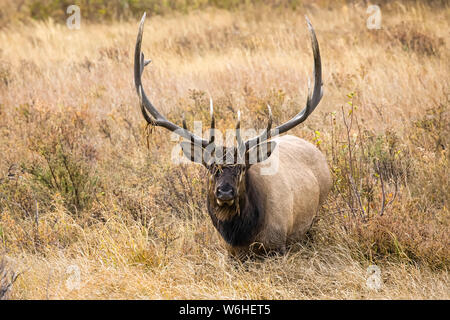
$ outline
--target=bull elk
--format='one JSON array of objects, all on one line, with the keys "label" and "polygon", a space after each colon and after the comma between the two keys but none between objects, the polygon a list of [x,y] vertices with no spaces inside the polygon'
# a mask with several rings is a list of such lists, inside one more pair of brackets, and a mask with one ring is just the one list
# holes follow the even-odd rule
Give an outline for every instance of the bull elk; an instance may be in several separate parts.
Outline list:
[{"label": "bull elk", "polygon": [[[144,59],[141,47],[145,16],[145,12],[139,26],[134,59],[134,80],[143,116],[150,125],[163,127],[189,140],[181,142],[181,147],[185,156],[192,161],[202,164],[208,171],[208,179],[207,208],[213,224],[227,244],[227,249],[232,256],[241,256],[251,252],[285,252],[287,245],[303,238],[310,227],[319,207],[326,198],[332,184],[331,176],[325,157],[313,144],[294,136],[288,135],[277,137],[305,121],[316,108],[322,97],[321,59],[315,32],[308,18],[306,19],[311,38],[314,60],[314,87],[312,91],[308,81],[308,93],[306,107],[291,119],[275,128],[272,128],[272,113],[268,105],[268,125],[262,134],[246,141],[242,141],[240,129],[240,113],[238,112],[236,128],[236,147],[216,146],[214,138],[215,121],[212,100],[210,100],[211,129],[209,139],[203,139],[188,130],[184,118],[181,127],[166,119],[149,100],[142,87],[141,77],[144,67],[151,61]],[[277,170],[272,174],[262,174],[261,170],[275,162]]]}]

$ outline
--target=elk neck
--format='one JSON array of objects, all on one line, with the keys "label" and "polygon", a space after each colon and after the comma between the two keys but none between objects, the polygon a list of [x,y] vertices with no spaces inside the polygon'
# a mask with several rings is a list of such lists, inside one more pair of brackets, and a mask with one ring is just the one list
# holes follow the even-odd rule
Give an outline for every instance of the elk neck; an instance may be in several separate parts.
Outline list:
[{"label": "elk neck", "polygon": [[230,206],[218,206],[213,193],[209,192],[207,201],[208,207],[208,212],[212,220],[213,224],[227,243],[233,246],[246,246],[251,244],[255,239],[261,228],[264,216],[263,202],[252,181],[251,175],[247,173],[245,176],[245,190],[241,190],[237,204]]}]

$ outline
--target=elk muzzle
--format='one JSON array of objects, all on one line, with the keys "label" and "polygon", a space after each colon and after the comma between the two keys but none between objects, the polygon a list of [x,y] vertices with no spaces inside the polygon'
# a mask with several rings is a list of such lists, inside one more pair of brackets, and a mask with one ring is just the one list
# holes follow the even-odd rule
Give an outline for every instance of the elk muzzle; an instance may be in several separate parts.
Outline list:
[{"label": "elk muzzle", "polygon": [[229,206],[233,205],[236,194],[236,191],[234,187],[228,183],[227,183],[219,185],[216,189],[215,192],[216,201],[219,206],[223,206],[225,204]]}]

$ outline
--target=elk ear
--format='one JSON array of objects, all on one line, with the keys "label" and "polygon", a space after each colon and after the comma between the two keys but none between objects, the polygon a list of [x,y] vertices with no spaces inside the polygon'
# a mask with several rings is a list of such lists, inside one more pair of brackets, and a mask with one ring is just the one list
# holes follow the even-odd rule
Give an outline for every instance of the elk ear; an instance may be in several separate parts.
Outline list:
[{"label": "elk ear", "polygon": [[269,158],[273,151],[274,151],[277,144],[275,141],[267,141],[250,148],[246,153],[246,165],[248,166],[264,161]]},{"label": "elk ear", "polygon": [[201,164],[207,166],[211,163],[212,158],[209,152],[204,148],[191,142],[188,142],[184,141],[180,143],[182,150],[186,158],[187,158],[193,162]]}]

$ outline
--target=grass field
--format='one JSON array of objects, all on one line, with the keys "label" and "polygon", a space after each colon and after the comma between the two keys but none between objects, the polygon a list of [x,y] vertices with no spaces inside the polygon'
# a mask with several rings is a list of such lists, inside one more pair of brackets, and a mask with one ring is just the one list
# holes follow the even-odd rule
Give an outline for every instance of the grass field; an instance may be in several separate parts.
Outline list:
[{"label": "grass field", "polygon": [[[80,30],[69,30],[66,25],[48,21],[9,24],[0,30],[0,260],[1,289],[11,285],[3,298],[18,299],[217,299],[449,299],[450,230],[449,199],[450,95],[449,6],[430,7],[420,2],[393,2],[382,6],[382,30],[368,30],[366,5],[337,5],[330,9],[317,4],[299,5],[296,10],[259,5],[231,11],[210,8],[147,18],[142,49],[152,63],[144,72],[143,81],[151,101],[173,121],[179,124],[184,111],[189,124],[196,120],[208,121],[208,93],[214,101],[218,129],[233,128],[237,110],[241,109],[243,128],[264,128],[267,102],[271,104],[276,125],[288,119],[305,106],[308,76],[312,75],[312,54],[304,14],[309,17],[317,33],[323,63],[324,97],[314,114],[291,133],[315,143],[326,154],[333,173],[334,187],[305,241],[294,245],[285,256],[231,264],[220,238],[209,219],[206,208],[205,169],[195,164],[177,165],[170,161],[175,142],[163,128],[148,129],[140,113],[133,81],[133,54],[139,19],[99,24],[82,20]],[[371,264],[380,267],[382,286],[376,291],[367,284]]]}]

